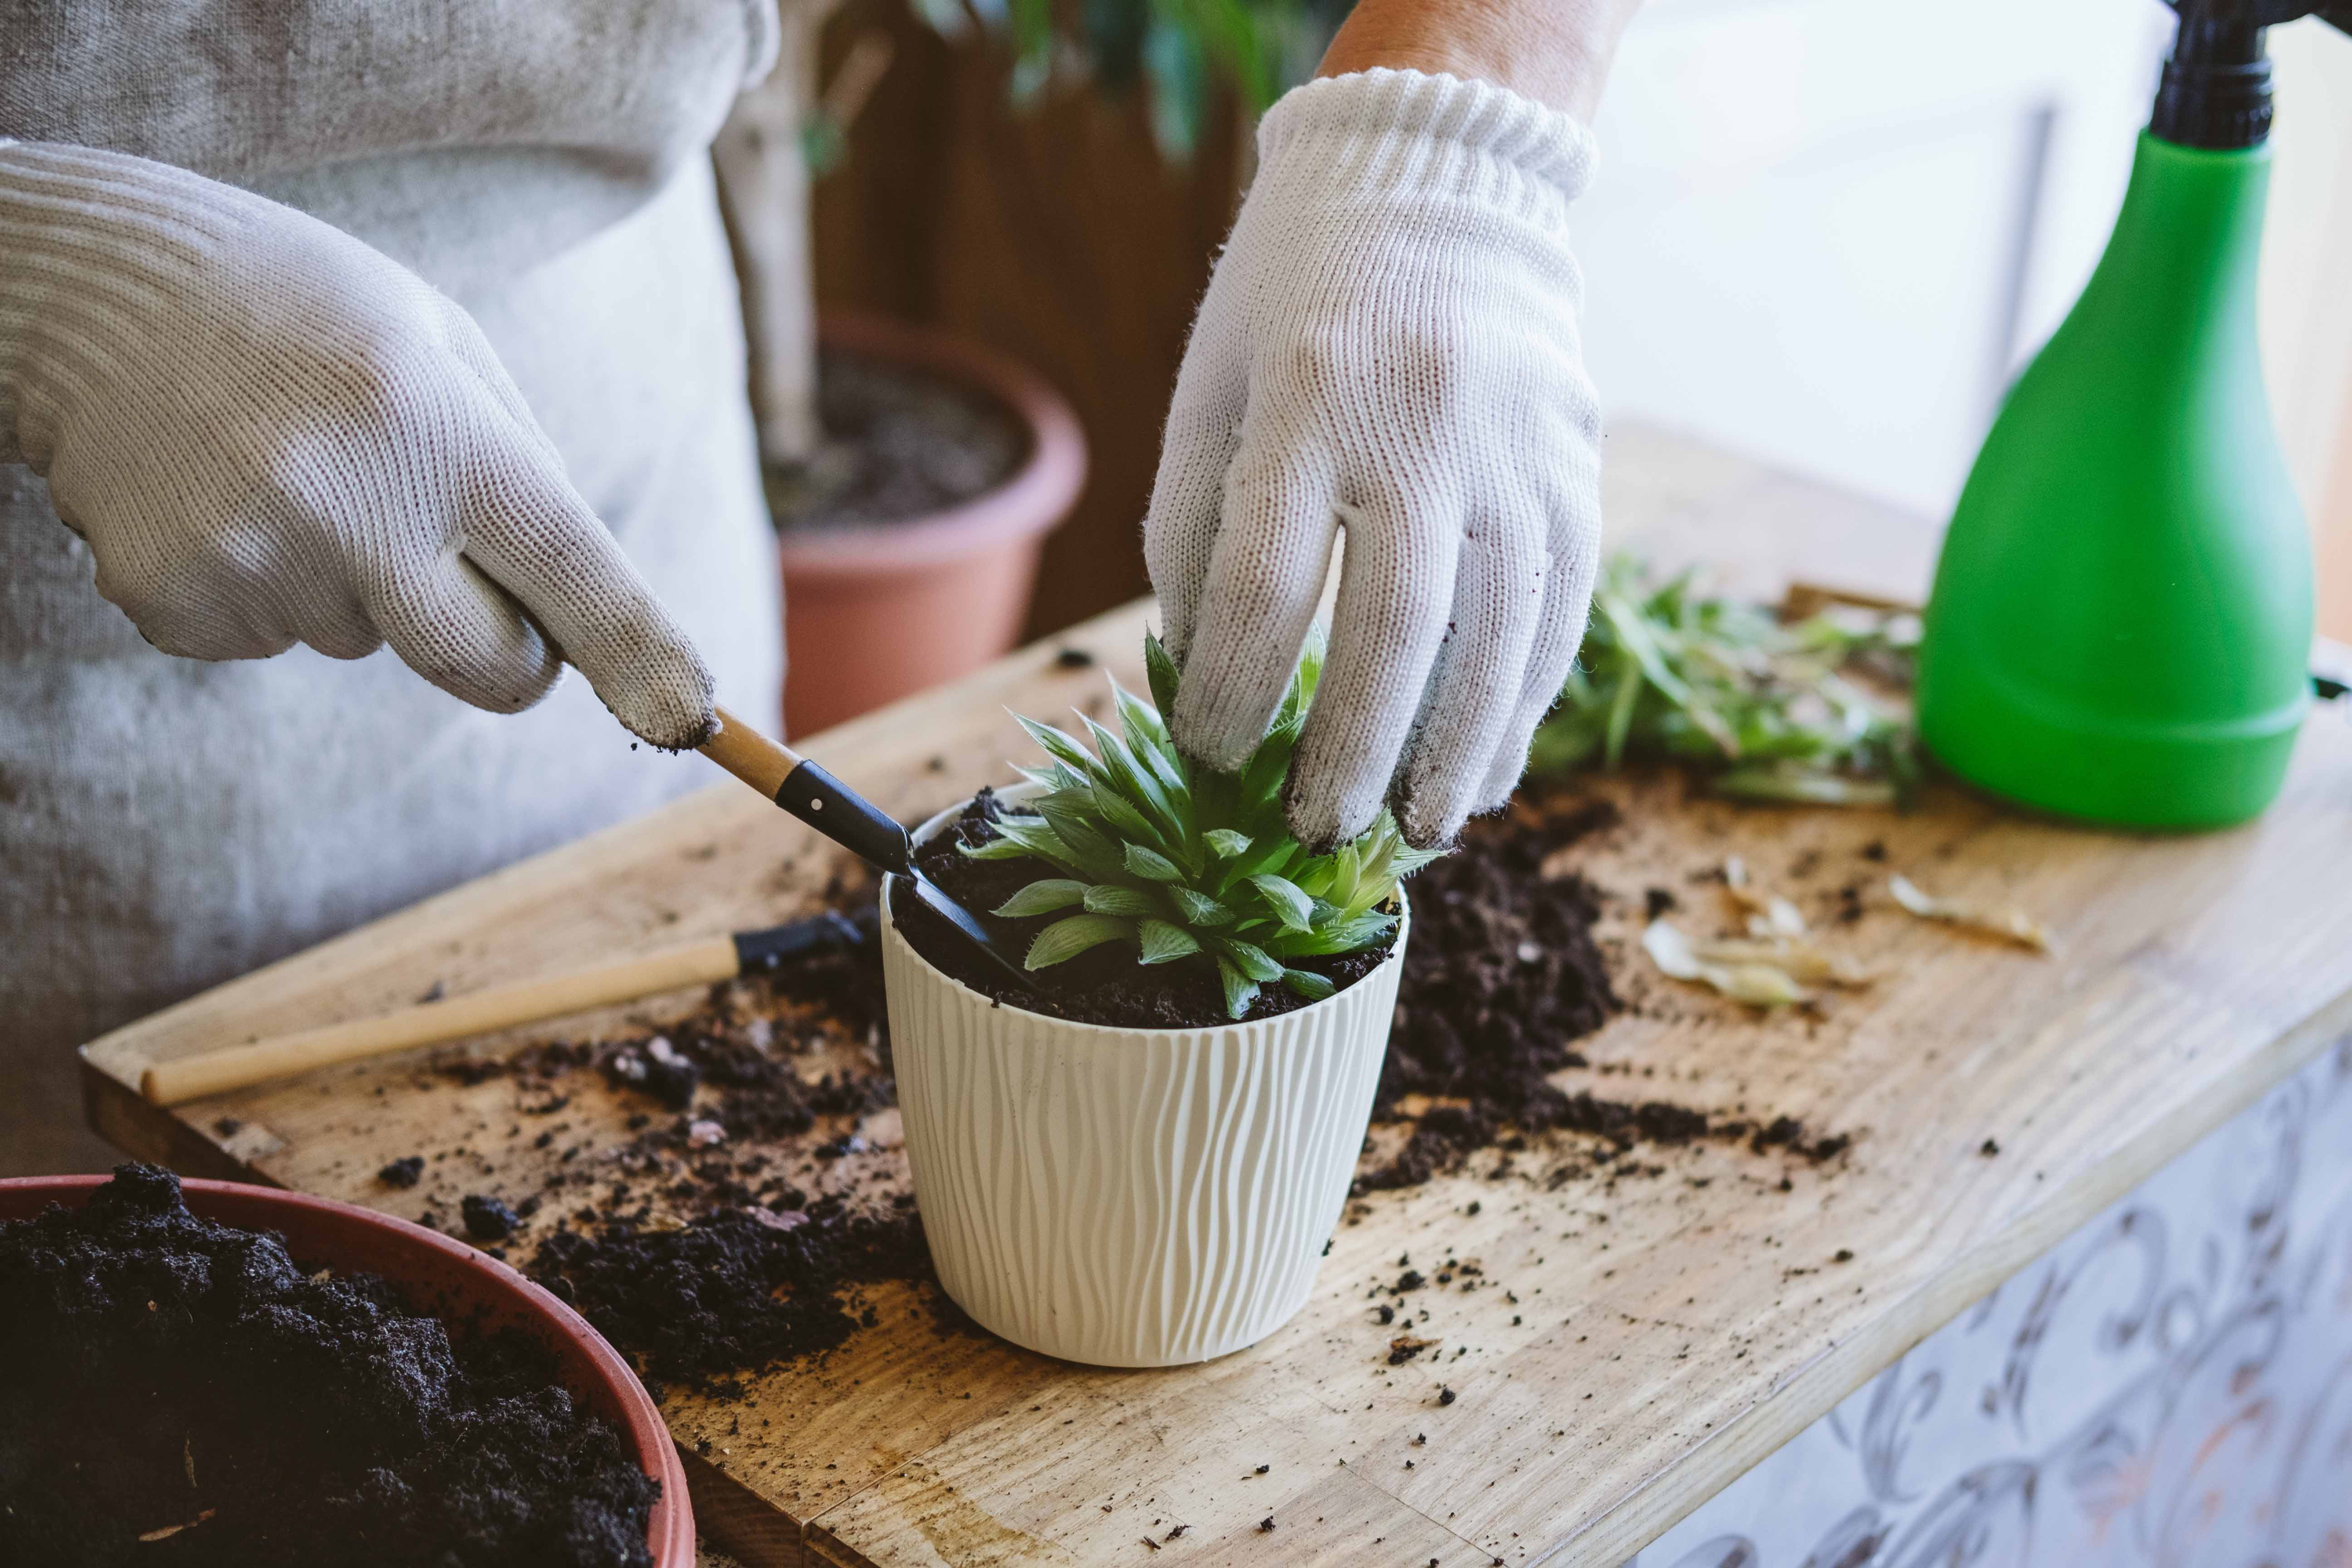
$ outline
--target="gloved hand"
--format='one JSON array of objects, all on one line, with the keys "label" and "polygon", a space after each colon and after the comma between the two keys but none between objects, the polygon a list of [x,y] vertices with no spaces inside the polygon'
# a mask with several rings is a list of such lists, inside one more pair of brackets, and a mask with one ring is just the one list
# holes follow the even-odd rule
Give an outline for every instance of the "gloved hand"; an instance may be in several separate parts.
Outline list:
[{"label": "gloved hand", "polygon": [[1577,322],[1581,280],[1568,244],[1567,211],[1594,161],[1591,135],[1576,121],[1488,83],[1381,68],[1310,82],[1278,101],[1258,129],[1259,169],[1201,306],[1174,394],[1144,539],[1169,648],[1182,667],[1171,730],[1189,754],[1231,768],[1260,740],[1312,622],[1338,530],[1347,533],[1341,584],[1320,689],[1293,762],[1285,801],[1291,827],[1304,843],[1325,846],[1360,832],[1390,799],[1407,839],[1423,847],[1451,839],[1472,811],[1502,804],[1517,780],[1534,728],[1560,689],[1583,632],[1599,551],[1599,404],[1582,368]]},{"label": "gloved hand", "polygon": [[86,149],[0,142],[0,460],[22,460],[47,476],[57,513],[89,542],[100,589],[163,652],[206,659],[267,658],[299,640],[334,658],[359,658],[384,643],[434,685],[491,711],[517,712],[544,697],[569,659],[628,729],[659,747],[691,748],[715,725],[711,679],[701,658],[565,477],[562,461],[470,317],[421,279],[358,240],[292,209],[160,163]]}]

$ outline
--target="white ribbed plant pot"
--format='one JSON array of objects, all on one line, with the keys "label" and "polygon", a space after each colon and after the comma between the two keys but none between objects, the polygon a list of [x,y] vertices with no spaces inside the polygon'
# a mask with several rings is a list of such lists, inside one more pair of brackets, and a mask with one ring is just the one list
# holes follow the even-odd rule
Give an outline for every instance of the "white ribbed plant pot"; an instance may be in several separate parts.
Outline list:
[{"label": "white ribbed plant pot", "polygon": [[[907,1151],[931,1258],[946,1292],[982,1326],[1028,1350],[1097,1366],[1147,1367],[1196,1363],[1249,1346],[1283,1324],[1307,1301],[1321,1255],[1339,1221],[1368,1123],[1391,1023],[1409,910],[1385,963],[1334,996],[1268,1019],[1190,1029],[1118,1028],[1061,1020],[994,1001],[935,969],[896,930],[886,889],[881,924],[887,1010]],[[952,822],[961,805],[927,822],[916,837],[926,839]]]}]

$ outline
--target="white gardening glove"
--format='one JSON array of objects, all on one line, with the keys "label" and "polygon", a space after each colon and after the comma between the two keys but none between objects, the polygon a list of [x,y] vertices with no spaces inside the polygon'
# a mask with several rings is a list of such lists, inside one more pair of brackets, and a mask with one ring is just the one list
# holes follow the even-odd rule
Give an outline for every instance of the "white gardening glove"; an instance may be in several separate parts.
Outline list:
[{"label": "white gardening glove", "polygon": [[1293,763],[1285,803],[1294,833],[1314,846],[1353,836],[1391,799],[1407,839],[1423,847],[1451,840],[1471,812],[1502,804],[1516,783],[1535,726],[1561,688],[1584,629],[1600,542],[1598,400],[1582,369],[1577,317],[1582,285],[1568,243],[1567,213],[1594,162],[1591,134],[1575,121],[1491,84],[1406,71],[1375,70],[1310,82],[1284,97],[1259,126],[1260,166],[1198,313],[1174,394],[1144,539],[1170,649],[1182,666],[1172,732],[1187,752],[1217,767],[1234,766],[1261,739],[1312,621],[1338,531],[1348,540],[1323,681]]},{"label": "white gardening glove", "polygon": [[425,679],[476,706],[504,713],[530,708],[573,662],[630,731],[663,748],[693,747],[713,728],[712,681],[698,655],[565,477],[562,461],[471,318],[420,279],[358,240],[292,209],[163,163],[87,149],[0,142],[0,461],[22,460],[47,476],[57,513],[89,543],[99,588],[163,652],[210,660],[272,657],[299,640],[335,658],[359,658],[386,642]]}]

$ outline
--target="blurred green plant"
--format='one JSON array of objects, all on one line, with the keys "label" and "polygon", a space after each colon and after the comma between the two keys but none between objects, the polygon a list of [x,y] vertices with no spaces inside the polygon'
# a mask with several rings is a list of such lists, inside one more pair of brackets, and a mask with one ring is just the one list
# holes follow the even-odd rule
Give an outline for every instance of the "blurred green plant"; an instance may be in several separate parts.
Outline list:
[{"label": "blurred green plant", "polygon": [[1114,95],[1148,84],[1150,127],[1164,158],[1181,163],[1196,152],[1221,87],[1229,82],[1251,116],[1261,113],[1286,89],[1307,77],[1353,0],[912,0],[919,15],[944,37],[958,40],[982,32],[1001,40],[1013,54],[1011,90],[1016,104],[1032,100],[1058,75],[1088,77]]},{"label": "blurred green plant", "polygon": [[1903,803],[1913,796],[1923,771],[1908,721],[1890,712],[1848,676],[1867,670],[1885,685],[1908,686],[1917,641],[1916,624],[1908,616],[1875,612],[1854,623],[1827,611],[1785,625],[1765,605],[1694,595],[1688,571],[1659,583],[1636,558],[1620,555],[1604,565],[1579,660],[1550,718],[1537,731],[1528,771],[1554,774],[1596,766],[1613,772],[1628,759],[1664,759],[1706,770],[1715,793],[1746,799],[1844,805]]}]

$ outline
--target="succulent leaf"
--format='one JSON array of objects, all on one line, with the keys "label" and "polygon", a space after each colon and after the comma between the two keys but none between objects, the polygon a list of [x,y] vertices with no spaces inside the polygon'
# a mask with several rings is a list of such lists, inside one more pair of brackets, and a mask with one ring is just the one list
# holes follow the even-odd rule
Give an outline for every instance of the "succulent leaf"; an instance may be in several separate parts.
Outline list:
[{"label": "succulent leaf", "polygon": [[1282,975],[1283,984],[1296,994],[1310,1001],[1319,1001],[1336,994],[1336,984],[1327,977],[1314,972],[1296,969],[1284,969]]},{"label": "succulent leaf", "polygon": [[1126,742],[1139,761],[1148,765],[1161,764],[1156,769],[1163,784],[1171,790],[1182,789],[1181,771],[1173,764],[1174,747],[1163,720],[1152,706],[1113,680],[1111,684],[1115,707]]},{"label": "succulent leaf", "polygon": [[1088,793],[1095,809],[1127,839],[1166,847],[1171,847],[1168,834],[1147,818],[1132,801],[1107,784],[1097,781]]},{"label": "succulent leaf", "polygon": [[1046,764],[1021,771],[1045,793],[994,822],[995,838],[963,852],[980,858],[1036,858],[1055,872],[1022,890],[997,911],[1007,916],[1040,916],[1076,908],[1036,936],[1027,963],[1040,969],[1114,940],[1132,942],[1139,964],[1198,963],[1216,970],[1228,1016],[1242,1018],[1269,984],[1312,1002],[1334,994],[1336,983],[1302,963],[1365,950],[1391,936],[1398,880],[1433,857],[1404,846],[1386,812],[1361,837],[1325,855],[1310,854],[1289,835],[1280,801],[1294,749],[1309,712],[1324,655],[1320,633],[1309,639],[1261,744],[1235,773],[1218,773],[1180,754],[1164,720],[1179,682],[1175,662],[1155,638],[1147,638],[1145,660],[1153,702],[1112,685],[1118,729],[1080,714],[1084,738],[1023,718],[1023,728],[1046,753]]},{"label": "succulent leaf", "polygon": [[975,858],[1012,858],[992,853],[997,842],[1010,842],[1019,847],[1020,852],[1036,856],[1073,870],[1079,868],[1077,858],[1044,821],[1036,816],[1002,816],[993,826],[999,839],[979,848],[964,847],[962,852]]},{"label": "succulent leaf", "polygon": [[1286,929],[1302,931],[1311,929],[1316,901],[1296,885],[1278,876],[1262,873],[1249,879]]},{"label": "succulent leaf", "polygon": [[1221,897],[1253,876],[1282,870],[1298,851],[1298,847],[1284,833],[1274,842],[1264,844],[1252,852],[1244,855],[1224,867],[1215,886]]},{"label": "succulent leaf", "polygon": [[1013,837],[1000,837],[980,846],[958,845],[959,852],[968,858],[978,860],[1002,860],[1032,858],[1038,853]]},{"label": "succulent leaf", "polygon": [[1016,721],[1034,741],[1054,759],[1083,773],[1091,773],[1095,760],[1075,738],[1052,726],[1015,714]]},{"label": "succulent leaf", "polygon": [[1153,704],[1162,717],[1171,712],[1174,708],[1180,675],[1174,661],[1156,635],[1148,633],[1145,641],[1145,658],[1148,681]]},{"label": "succulent leaf", "polygon": [[1122,738],[1088,717],[1084,721],[1097,747],[1105,780],[1140,811],[1154,817],[1153,828],[1168,836],[1172,842],[1181,842],[1184,833],[1178,816],[1162,784],[1146,770]]},{"label": "succulent leaf", "polygon": [[1215,938],[1216,945],[1224,957],[1239,971],[1252,980],[1263,983],[1280,979],[1283,966],[1276,962],[1265,950],[1251,942],[1230,937]]},{"label": "succulent leaf", "polygon": [[1174,884],[1184,881],[1183,870],[1161,855],[1143,845],[1129,842],[1124,846],[1124,866],[1129,873],[1157,882]]},{"label": "succulent leaf", "polygon": [[1028,884],[993,911],[997,916],[1008,918],[1034,917],[1080,903],[1088,893],[1087,884],[1073,879],[1045,879]]},{"label": "succulent leaf", "polygon": [[1267,938],[1263,946],[1276,957],[1332,956],[1370,947],[1394,927],[1394,917],[1385,914],[1371,914],[1343,921],[1329,928],[1301,932],[1284,932]]},{"label": "succulent leaf", "polygon": [[1097,884],[1084,889],[1083,898],[1085,908],[1090,912],[1137,919],[1158,917],[1161,912],[1160,906],[1146,893],[1135,889],[1111,884]]},{"label": "succulent leaf", "polygon": [[1134,922],[1109,916],[1089,913],[1071,916],[1048,926],[1036,936],[1024,961],[1026,968],[1034,971],[1061,963],[1103,942],[1135,936]]},{"label": "succulent leaf", "polygon": [[1444,855],[1447,851],[1441,847],[1417,848],[1403,844],[1400,837],[1399,847],[1392,857],[1391,872],[1399,879],[1408,877]]},{"label": "succulent leaf", "polygon": [[1233,911],[1219,901],[1181,883],[1167,884],[1166,890],[1177,906],[1178,911],[1188,925],[1202,928],[1230,924],[1234,918]]},{"label": "succulent leaf", "polygon": [[1098,830],[1089,817],[1092,795],[1075,793],[1041,797],[1034,805],[1070,862],[1086,873],[1091,881],[1118,881],[1126,865],[1111,837]]},{"label": "succulent leaf", "polygon": [[1244,976],[1226,958],[1220,956],[1215,962],[1225,999],[1229,1016],[1237,1020],[1244,1017],[1259,991],[1259,984]]},{"label": "succulent leaf", "polygon": [[1198,953],[1202,951],[1200,942],[1186,929],[1161,920],[1148,918],[1139,921],[1138,926],[1140,947],[1139,962],[1146,965],[1170,962]]}]

